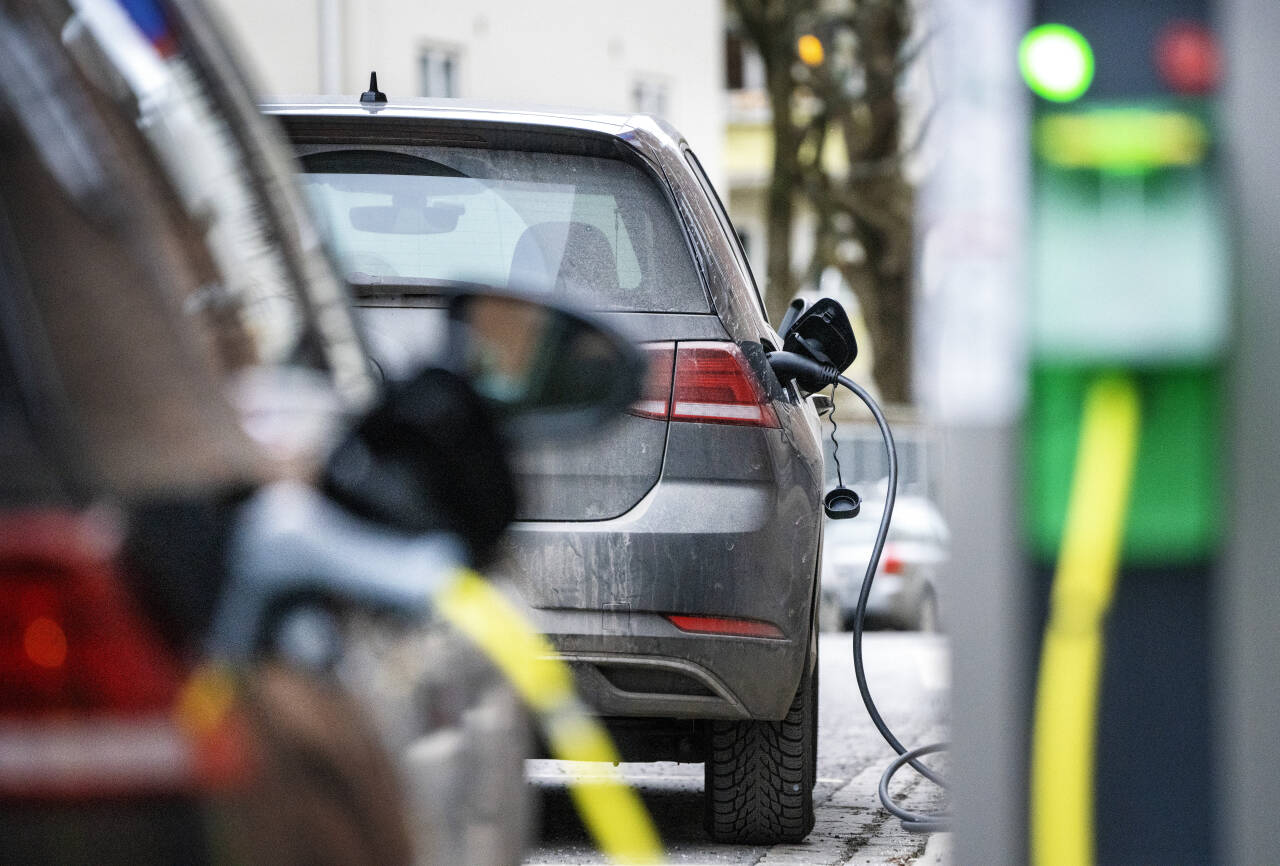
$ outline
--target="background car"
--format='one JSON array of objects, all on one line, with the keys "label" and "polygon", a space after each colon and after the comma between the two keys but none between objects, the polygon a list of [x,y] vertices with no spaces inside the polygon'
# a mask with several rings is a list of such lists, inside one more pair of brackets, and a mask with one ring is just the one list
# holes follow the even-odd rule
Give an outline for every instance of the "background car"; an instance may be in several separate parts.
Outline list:
[{"label": "background car", "polygon": [[[897,496],[887,541],[868,599],[866,618],[867,628],[888,627],[911,630],[937,631],[941,622],[936,586],[949,556],[949,532],[940,511],[930,499],[917,493]],[[825,534],[822,576],[822,625],[829,629],[850,629],[884,505],[883,484],[863,501],[859,517],[828,523]]]},{"label": "background car", "polygon": [[645,396],[605,434],[567,446],[522,448],[516,462],[522,495],[505,566],[563,658],[573,666],[581,694],[610,725],[627,759],[705,761],[705,823],[714,839],[765,843],[803,838],[811,828],[816,759],[816,612],[823,468],[816,411],[795,390],[778,382],[763,356],[781,342],[769,323],[737,237],[696,158],[675,130],[656,119],[549,110],[501,109],[455,101],[392,100],[372,91],[359,99],[309,99],[267,104],[294,143],[315,213],[357,294],[374,361],[382,374],[395,379],[441,340],[440,295],[461,284],[482,283],[567,299],[594,308],[645,348],[652,362]]}]

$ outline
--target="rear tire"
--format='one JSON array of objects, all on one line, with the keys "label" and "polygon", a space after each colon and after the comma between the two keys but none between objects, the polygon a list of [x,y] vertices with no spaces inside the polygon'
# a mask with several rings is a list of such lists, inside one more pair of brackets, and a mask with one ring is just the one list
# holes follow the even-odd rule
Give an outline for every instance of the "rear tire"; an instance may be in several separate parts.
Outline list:
[{"label": "rear tire", "polygon": [[940,631],[940,622],[937,598],[935,593],[931,588],[925,591],[912,625],[913,630],[929,633],[936,633]]},{"label": "rear tire", "polygon": [[820,692],[818,643],[814,642],[814,657],[812,663],[812,678],[810,688],[812,692],[813,709],[811,715],[811,737],[813,745],[809,752],[810,789],[816,788],[817,780],[817,748],[819,724],[819,698]]},{"label": "rear tire", "polygon": [[705,765],[704,824],[711,837],[717,842],[743,844],[770,844],[798,842],[807,836],[814,826],[813,789],[816,779],[816,741],[817,691],[816,668],[805,671],[786,718],[780,721],[711,721],[708,752]]}]

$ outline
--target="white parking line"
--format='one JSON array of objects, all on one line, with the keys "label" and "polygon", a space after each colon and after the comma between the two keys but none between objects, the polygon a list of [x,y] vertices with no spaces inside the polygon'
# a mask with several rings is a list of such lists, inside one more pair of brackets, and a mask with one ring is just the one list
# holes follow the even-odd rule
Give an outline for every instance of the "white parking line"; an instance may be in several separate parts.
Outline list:
[{"label": "white parking line", "polygon": [[[620,778],[629,783],[676,781],[703,782],[705,777],[701,774],[668,774],[624,773],[619,776],[602,773],[573,773],[566,771],[562,772],[526,772],[526,781],[568,781],[572,779],[587,781],[600,781]],[[850,780],[844,779],[822,777],[817,779],[818,784],[833,785],[844,785]]]},{"label": "white parking line", "polygon": [[705,777],[701,774],[696,775],[617,774],[612,775],[603,773],[572,773],[567,771],[559,773],[526,773],[526,779],[532,781],[568,781],[572,779],[593,782],[620,778],[629,783],[675,781],[693,781],[702,782]]}]

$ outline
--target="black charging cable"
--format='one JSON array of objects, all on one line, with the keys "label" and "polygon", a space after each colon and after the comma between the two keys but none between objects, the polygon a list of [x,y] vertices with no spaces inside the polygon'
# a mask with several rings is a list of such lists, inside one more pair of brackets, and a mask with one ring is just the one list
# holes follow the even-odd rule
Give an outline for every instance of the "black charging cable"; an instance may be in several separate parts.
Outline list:
[{"label": "black charging cable", "polygon": [[867,603],[872,585],[886,541],[896,497],[898,477],[898,462],[896,448],[889,425],[878,405],[866,390],[830,365],[825,365],[791,352],[772,352],[767,356],[778,378],[795,381],[810,392],[838,383],[856,395],[870,410],[880,430],[888,457],[888,474],[885,504],[855,610],[852,639],[852,647],[855,675],[861,699],[875,727],[898,756],[885,770],[879,783],[879,797],[886,810],[900,819],[903,828],[910,832],[945,832],[950,830],[950,813],[918,813],[904,808],[890,796],[888,787],[893,776],[904,766],[909,765],[927,779],[946,790],[946,780],[919,760],[923,756],[948,749],[948,743],[936,743],[911,749],[902,744],[885,722],[870,692],[865,673],[862,647]]}]

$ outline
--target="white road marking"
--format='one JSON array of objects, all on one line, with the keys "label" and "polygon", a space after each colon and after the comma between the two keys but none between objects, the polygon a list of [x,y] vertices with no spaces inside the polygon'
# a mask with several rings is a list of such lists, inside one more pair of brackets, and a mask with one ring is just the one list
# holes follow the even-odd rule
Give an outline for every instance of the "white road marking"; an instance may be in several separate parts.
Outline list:
[{"label": "white road marking", "polygon": [[[704,782],[703,774],[692,775],[631,773],[612,774],[602,773],[574,773],[567,770],[560,772],[526,772],[526,781],[567,781],[571,779],[577,779],[585,781],[593,781],[611,780],[619,778],[630,783],[677,781]],[[845,785],[849,779],[829,778],[817,778],[818,784],[833,785]]]},{"label": "white road marking", "polygon": [[696,775],[620,774],[592,773],[574,773],[566,771],[559,773],[526,773],[526,779],[533,781],[568,781],[572,779],[587,781],[597,781],[617,779],[621,779],[630,783],[677,781],[694,781],[701,782],[705,779],[702,774]]}]

